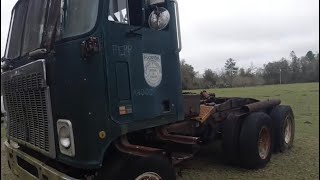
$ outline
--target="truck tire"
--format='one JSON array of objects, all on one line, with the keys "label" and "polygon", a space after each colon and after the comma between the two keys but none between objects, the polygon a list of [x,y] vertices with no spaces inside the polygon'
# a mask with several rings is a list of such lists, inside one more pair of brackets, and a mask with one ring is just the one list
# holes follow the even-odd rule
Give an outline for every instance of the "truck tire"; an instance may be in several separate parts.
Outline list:
[{"label": "truck tire", "polygon": [[244,120],[241,131],[240,136],[240,154],[241,164],[244,168],[255,169],[261,168],[265,166],[270,160],[272,152],[272,125],[270,116],[268,114],[261,112],[255,112],[248,115]]},{"label": "truck tire", "polygon": [[279,106],[274,107],[270,114],[270,115],[272,119],[273,135],[274,133],[273,140],[273,150],[275,153],[280,152],[284,152],[289,149],[293,146],[295,127],[295,122],[293,112],[290,106],[279,105]]},{"label": "truck tire", "polygon": [[127,168],[125,170],[124,175],[122,179],[127,180],[143,180],[147,179],[158,180],[176,180],[176,177],[174,168],[172,164],[166,157],[158,156],[154,156],[150,157],[138,157],[133,159],[127,164]]},{"label": "truck tire", "polygon": [[222,138],[222,143],[224,158],[225,159],[227,164],[234,165],[238,165],[239,161],[239,137],[241,129],[241,123],[242,123],[241,119],[233,114],[230,114],[224,121],[223,123],[222,132],[223,133]]},{"label": "truck tire", "polygon": [[97,176],[93,180],[111,180],[115,179],[128,180],[143,180],[149,178],[153,180],[176,180],[175,171],[173,166],[166,157],[162,156],[140,157],[118,152],[115,153],[117,154],[113,154],[112,158],[108,160],[107,164],[100,169]]},{"label": "truck tire", "polygon": [[97,177],[94,178],[94,180],[106,180],[111,179],[109,180],[116,179],[122,179],[122,175],[125,170],[126,172],[126,162],[127,162],[131,159],[129,155],[123,153],[116,150],[114,151],[113,151],[111,155],[106,159],[104,164],[102,168],[98,171],[98,173]]}]

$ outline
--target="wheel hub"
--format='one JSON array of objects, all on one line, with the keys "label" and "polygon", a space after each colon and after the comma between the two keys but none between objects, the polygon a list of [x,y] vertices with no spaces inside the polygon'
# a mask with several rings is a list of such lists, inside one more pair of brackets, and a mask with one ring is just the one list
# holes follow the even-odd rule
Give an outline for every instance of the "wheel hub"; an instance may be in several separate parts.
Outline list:
[{"label": "wheel hub", "polygon": [[271,137],[270,132],[267,127],[262,127],[259,134],[259,138],[258,145],[259,155],[262,159],[266,159],[269,153],[270,149],[271,141]]},{"label": "wheel hub", "polygon": [[138,176],[135,180],[162,180],[162,179],[157,173],[153,172],[146,172]]},{"label": "wheel hub", "polygon": [[284,140],[286,144],[289,144],[291,140],[292,134],[292,126],[291,121],[292,123],[290,116],[287,116],[285,120],[284,133]]}]

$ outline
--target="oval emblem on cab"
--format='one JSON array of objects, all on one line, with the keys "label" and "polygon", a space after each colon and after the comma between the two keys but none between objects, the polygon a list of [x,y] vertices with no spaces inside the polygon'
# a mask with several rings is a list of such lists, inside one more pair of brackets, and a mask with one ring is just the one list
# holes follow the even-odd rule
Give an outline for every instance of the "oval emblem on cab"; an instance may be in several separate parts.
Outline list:
[{"label": "oval emblem on cab", "polygon": [[146,81],[148,85],[152,87],[156,87],[161,83],[162,79],[162,72],[161,57],[160,55],[154,54],[143,53],[144,72],[144,76]]}]

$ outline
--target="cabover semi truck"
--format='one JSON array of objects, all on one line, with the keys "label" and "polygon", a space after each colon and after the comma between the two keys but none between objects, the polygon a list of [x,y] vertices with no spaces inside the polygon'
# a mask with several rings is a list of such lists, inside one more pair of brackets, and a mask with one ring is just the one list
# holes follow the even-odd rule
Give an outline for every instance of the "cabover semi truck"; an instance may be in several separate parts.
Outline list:
[{"label": "cabover semi truck", "polygon": [[253,169],[264,167],[269,161],[273,152],[284,152],[292,147],[294,136],[294,117],[290,106],[280,105],[280,100],[275,99],[259,100],[251,98],[219,97],[204,91],[199,94],[186,93],[182,91],[179,53],[182,47],[179,20],[178,4],[176,0],[19,0],[13,8],[5,53],[2,59],[1,89],[4,100],[7,140],[5,144],[8,166],[21,180],[28,179],[54,180],[59,179],[86,179],[171,180],[176,179],[175,165],[191,158],[205,145],[217,140],[221,140],[226,162],[243,167]]}]

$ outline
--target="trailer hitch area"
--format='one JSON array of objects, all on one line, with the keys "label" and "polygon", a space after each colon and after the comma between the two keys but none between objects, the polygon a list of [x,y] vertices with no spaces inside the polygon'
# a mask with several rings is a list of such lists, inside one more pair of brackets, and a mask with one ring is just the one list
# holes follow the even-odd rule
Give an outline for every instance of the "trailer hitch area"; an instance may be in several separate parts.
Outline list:
[{"label": "trailer hitch area", "polygon": [[213,116],[216,111],[216,108],[213,106],[200,105],[200,113],[197,117],[193,118],[190,118],[198,121],[202,123],[203,123],[209,120],[210,118],[211,120]]},{"label": "trailer hitch area", "polygon": [[165,141],[169,141],[181,144],[196,145],[201,143],[200,138],[198,137],[189,136],[179,135],[170,134],[167,129],[167,127],[162,127],[164,128],[157,128],[156,131],[157,135],[159,139]]},{"label": "trailer hitch area", "polygon": [[247,113],[251,112],[255,112],[265,109],[273,107],[279,105],[281,102],[281,100],[277,99],[273,100],[269,100],[261,101],[249,104],[246,105],[241,108],[241,111]]},{"label": "trailer hitch area", "polygon": [[119,151],[124,153],[142,157],[147,157],[158,154],[159,155],[166,155],[166,152],[162,149],[155,148],[138,145],[131,144],[128,140],[126,135],[122,135],[118,141],[116,141],[115,146]]}]

